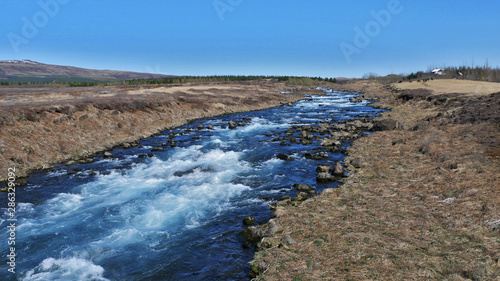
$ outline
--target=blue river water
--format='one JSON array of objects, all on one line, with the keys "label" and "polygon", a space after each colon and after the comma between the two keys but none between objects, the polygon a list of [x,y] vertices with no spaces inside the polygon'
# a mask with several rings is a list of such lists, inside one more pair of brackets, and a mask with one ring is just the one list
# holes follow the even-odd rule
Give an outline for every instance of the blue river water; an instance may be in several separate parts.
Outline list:
[{"label": "blue river water", "polygon": [[[128,149],[116,148],[110,151],[115,157],[96,156],[95,162],[70,166],[60,165],[47,172],[36,172],[28,178],[28,185],[16,190],[16,274],[8,272],[7,256],[10,252],[7,242],[10,232],[8,228],[7,194],[1,193],[2,213],[0,224],[1,261],[0,280],[244,280],[248,280],[249,262],[253,257],[254,249],[241,247],[244,242],[240,234],[245,227],[241,220],[249,215],[255,217],[258,223],[264,223],[272,217],[267,205],[285,195],[296,195],[293,184],[298,183],[311,185],[319,192],[325,188],[335,187],[338,183],[318,184],[315,179],[317,164],[333,164],[345,157],[339,153],[330,153],[329,158],[322,160],[305,159],[304,154],[320,147],[318,140],[307,146],[300,144],[282,146],[275,138],[284,136],[289,128],[295,125],[316,124],[323,120],[334,122],[363,115],[375,116],[379,111],[368,106],[369,102],[352,103],[348,100],[358,93],[328,91],[328,96],[314,96],[290,106],[203,119],[141,141],[140,146]],[[148,158],[138,156],[167,141],[173,136],[178,147],[166,146],[164,151],[155,151],[156,157]],[[227,128],[228,120],[243,121],[246,125],[231,129]],[[295,161],[285,161],[275,158],[278,153],[290,154]],[[215,130],[205,129],[210,124]],[[205,128],[198,130],[200,124]]]}]

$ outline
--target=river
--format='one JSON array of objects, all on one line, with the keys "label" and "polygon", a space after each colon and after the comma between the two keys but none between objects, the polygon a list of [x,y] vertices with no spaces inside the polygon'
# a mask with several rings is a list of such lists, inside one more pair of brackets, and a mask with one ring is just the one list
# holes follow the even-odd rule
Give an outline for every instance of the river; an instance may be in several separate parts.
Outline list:
[{"label": "river", "polygon": [[[36,172],[27,179],[28,185],[16,190],[16,275],[8,273],[7,256],[9,252],[7,241],[10,232],[8,228],[7,194],[1,193],[3,205],[0,223],[1,255],[5,261],[0,263],[0,280],[241,280],[248,280],[249,261],[253,259],[254,249],[242,247],[243,242],[240,233],[245,227],[241,220],[251,214],[259,223],[264,223],[272,217],[267,205],[285,195],[296,195],[293,184],[298,183],[312,185],[318,193],[325,188],[337,187],[337,183],[317,184],[315,168],[319,164],[332,164],[345,158],[341,153],[330,153],[329,158],[322,160],[305,159],[304,154],[320,147],[318,140],[307,146],[298,143],[284,146],[276,138],[286,135],[286,130],[295,125],[315,124],[323,120],[336,122],[362,115],[375,116],[379,111],[368,106],[369,102],[352,103],[348,100],[358,93],[328,91],[327,96],[313,96],[289,106],[203,119],[141,141],[140,146],[128,149],[114,148],[112,158],[97,156],[93,163],[54,167],[50,172]],[[165,146],[163,151],[155,151],[156,157],[138,157],[151,152],[151,148],[167,142],[172,136],[178,147]],[[275,157],[279,152],[291,155],[295,161],[283,161]],[[226,126],[230,120],[244,122],[244,126],[230,129]]]}]

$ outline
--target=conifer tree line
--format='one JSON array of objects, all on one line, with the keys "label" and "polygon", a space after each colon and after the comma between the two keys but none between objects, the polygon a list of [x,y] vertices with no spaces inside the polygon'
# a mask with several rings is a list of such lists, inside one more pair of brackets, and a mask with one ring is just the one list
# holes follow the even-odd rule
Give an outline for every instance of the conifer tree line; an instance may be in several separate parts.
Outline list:
[{"label": "conifer tree line", "polygon": [[492,82],[500,82],[500,68],[491,68],[486,65],[481,67],[479,66],[472,67],[468,66],[452,67],[447,67],[443,69],[445,73],[444,77],[449,78],[455,78],[455,76],[459,79],[459,73],[463,73],[463,79],[472,80]]},{"label": "conifer tree line", "polygon": [[177,76],[161,78],[137,79],[106,82],[92,81],[64,82],[0,82],[0,86],[15,85],[64,85],[72,87],[112,86],[127,85],[167,84],[203,83],[214,82],[239,82],[259,80],[273,80],[287,83],[287,84],[291,85],[314,86],[319,85],[319,82],[323,81],[335,83],[337,82],[336,78],[307,77],[285,76],[241,76],[225,75],[223,76]]}]

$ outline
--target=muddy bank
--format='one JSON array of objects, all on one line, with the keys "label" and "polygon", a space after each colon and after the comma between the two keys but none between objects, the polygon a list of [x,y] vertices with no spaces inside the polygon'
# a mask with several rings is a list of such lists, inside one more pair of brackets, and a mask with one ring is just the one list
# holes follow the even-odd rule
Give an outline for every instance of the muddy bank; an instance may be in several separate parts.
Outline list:
[{"label": "muddy bank", "polygon": [[500,94],[496,93],[442,93],[427,89],[400,89],[395,85],[385,85],[363,81],[358,83],[339,86],[338,90],[362,91],[364,99],[379,99],[377,106],[392,109],[375,121],[376,132],[356,140],[347,151],[348,155],[343,164],[349,175],[340,188],[327,190],[320,195],[304,201],[287,199],[278,203],[272,225],[276,232],[266,234],[252,264],[252,275],[258,280],[365,280],[369,279],[392,280],[425,279],[450,280],[497,280],[500,276],[499,249],[500,227],[498,185],[500,170],[498,148],[500,139],[498,118]]},{"label": "muddy bank", "polygon": [[279,92],[291,88],[283,84],[270,81],[252,82],[162,86],[109,87],[83,88],[32,88],[24,86],[3,88],[0,98],[0,172],[0,180],[5,180],[7,176],[7,168],[16,167],[18,177],[27,176],[32,170],[49,168],[54,164],[70,160],[83,161],[95,154],[124,143],[130,143],[153,135],[167,129],[183,125],[191,120],[238,112],[257,110],[278,106],[302,99],[303,95],[299,89],[285,95]]}]

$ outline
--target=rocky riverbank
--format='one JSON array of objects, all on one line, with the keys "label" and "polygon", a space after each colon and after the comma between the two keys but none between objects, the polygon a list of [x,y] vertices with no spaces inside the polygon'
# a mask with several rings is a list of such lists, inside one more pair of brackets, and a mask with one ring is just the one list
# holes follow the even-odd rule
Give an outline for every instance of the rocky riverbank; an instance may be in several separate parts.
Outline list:
[{"label": "rocky riverbank", "polygon": [[[394,85],[384,85],[374,82],[363,81],[353,84],[344,84],[338,89],[363,92],[362,98],[379,100],[377,107],[391,108],[371,125],[353,126],[365,130],[372,126],[373,134],[356,139],[351,147],[347,149],[347,158],[333,167],[317,166],[318,180],[332,180],[342,176],[341,168],[346,168],[349,177],[343,179],[344,185],[339,188],[326,190],[318,196],[308,199],[310,189],[298,183],[296,198],[284,198],[272,206],[275,216],[267,225],[250,227],[243,235],[257,243],[258,249],[251,267],[251,276],[259,280],[398,280],[421,279],[456,280],[495,280],[500,277],[499,234],[500,227],[498,185],[500,170],[498,148],[500,144],[499,131],[500,93],[483,92],[469,93],[443,93],[431,89],[402,89]],[[325,129],[324,144],[335,144],[336,139],[331,136],[350,132],[336,127]],[[305,141],[310,130],[304,130]]]},{"label": "rocky riverbank", "polygon": [[[129,147],[135,145],[137,140],[149,137],[166,129],[180,126],[194,119],[209,117],[237,112],[257,110],[284,105],[302,99],[305,93],[310,94],[310,90],[296,89],[285,94],[280,91],[289,90],[290,86],[272,81],[251,81],[253,82],[155,86],[72,88],[49,87],[4,87],[0,99],[1,114],[0,119],[0,172],[0,180],[6,180],[8,167],[16,167],[17,177],[22,177],[37,169],[47,169],[56,163],[67,162],[71,163],[92,161],[93,156],[117,146]],[[24,180],[19,180],[20,185]]]},{"label": "rocky riverbank", "polygon": [[[306,146],[314,142],[320,143],[321,147],[314,149],[314,151],[304,153],[305,159],[323,160],[329,158],[329,153],[342,153],[347,154],[347,150],[343,148],[346,141],[353,141],[362,137],[369,131],[376,129],[379,122],[375,122],[368,116],[359,116],[358,119],[348,120],[336,123],[332,121],[321,121],[320,124],[312,125],[293,126],[286,131],[286,136],[282,138],[276,138],[272,141],[280,141],[282,146],[299,143]],[[248,217],[243,222],[248,228],[241,233],[247,242],[256,243],[258,251],[282,245],[279,240],[267,239],[272,236],[279,230],[279,226],[275,220],[271,220],[266,224],[258,226],[254,226],[255,221],[252,217]],[[304,184],[298,183],[293,185],[297,194],[295,198],[287,195],[277,202],[270,205],[270,208],[277,217],[281,216],[286,210],[288,206],[292,206],[297,207],[304,201],[316,195],[314,188]],[[320,184],[338,181],[343,182],[348,175],[344,167],[340,161],[331,166],[323,164],[316,165],[316,182]],[[285,161],[291,161],[295,159],[292,156],[280,153],[275,157]],[[359,167],[361,164],[361,159],[352,159],[351,164]],[[255,277],[257,272],[252,272],[250,276]]]}]

